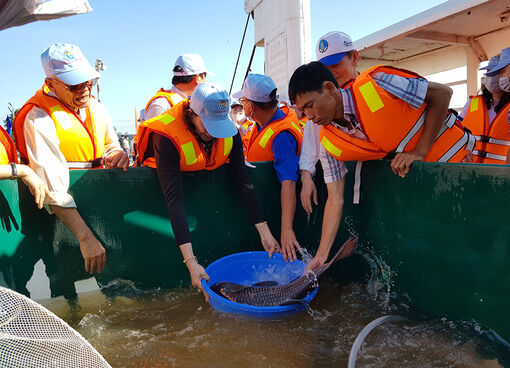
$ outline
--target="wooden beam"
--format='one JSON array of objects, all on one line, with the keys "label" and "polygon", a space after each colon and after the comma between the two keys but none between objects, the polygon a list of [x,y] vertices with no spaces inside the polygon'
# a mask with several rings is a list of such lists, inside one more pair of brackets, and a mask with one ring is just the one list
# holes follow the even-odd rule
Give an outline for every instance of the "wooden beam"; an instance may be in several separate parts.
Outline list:
[{"label": "wooden beam", "polygon": [[470,37],[469,39],[469,43],[474,52],[478,58],[480,62],[483,61],[488,60],[488,57],[486,52],[478,40],[477,41],[474,37]]},{"label": "wooden beam", "polygon": [[452,34],[444,33],[433,31],[429,31],[421,30],[405,36],[405,38],[409,38],[422,40],[427,41],[444,43],[452,45],[461,45],[465,46],[470,44],[468,37]]}]

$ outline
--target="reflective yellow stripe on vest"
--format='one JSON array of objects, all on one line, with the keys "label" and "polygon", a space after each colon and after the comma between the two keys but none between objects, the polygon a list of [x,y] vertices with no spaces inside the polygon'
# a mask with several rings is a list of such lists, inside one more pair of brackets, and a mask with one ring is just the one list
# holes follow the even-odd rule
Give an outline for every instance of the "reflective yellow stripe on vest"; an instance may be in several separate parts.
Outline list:
[{"label": "reflective yellow stripe on vest", "polygon": [[470,108],[470,112],[473,112],[478,110],[478,102],[479,102],[477,98],[473,98],[472,100],[471,98]]},{"label": "reflective yellow stripe on vest", "polygon": [[185,157],[186,165],[191,165],[195,164],[198,160],[195,151],[193,147],[193,143],[191,142],[187,142],[181,146],[183,152]]},{"label": "reflective yellow stripe on vest", "polygon": [[332,143],[324,136],[321,141],[321,143],[327,151],[331,153],[332,155],[336,157],[340,157],[343,151],[337,147]]},{"label": "reflective yellow stripe on vest", "polygon": [[359,90],[371,112],[373,113],[382,108],[384,104],[371,81],[368,82],[360,86]]},{"label": "reflective yellow stripe on vest", "polygon": [[259,145],[263,148],[265,148],[268,142],[274,133],[274,131],[270,128],[269,127],[261,138],[259,142]]},{"label": "reflective yellow stripe on vest", "polygon": [[55,105],[48,108],[51,112],[53,118],[59,123],[63,130],[67,130],[73,126],[73,124],[67,112],[63,110],[61,106],[59,105]]},{"label": "reflective yellow stripe on vest", "polygon": [[230,153],[232,148],[233,142],[233,138],[231,137],[229,137],[224,139],[224,156],[228,156]]},{"label": "reflective yellow stripe on vest", "polygon": [[165,125],[167,125],[176,119],[172,116],[168,114],[163,114],[157,119]]}]

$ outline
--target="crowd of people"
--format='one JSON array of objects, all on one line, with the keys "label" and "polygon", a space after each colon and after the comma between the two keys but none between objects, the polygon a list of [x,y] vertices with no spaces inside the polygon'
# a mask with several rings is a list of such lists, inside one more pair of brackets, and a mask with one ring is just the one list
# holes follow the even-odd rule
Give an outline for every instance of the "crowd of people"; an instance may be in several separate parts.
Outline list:
[{"label": "crowd of people", "polygon": [[[510,47],[493,57],[487,66],[480,95],[471,97],[460,114],[448,109],[452,91],[448,86],[432,82],[411,71],[380,65],[358,72],[358,55],[349,36],[341,32],[330,32],[319,39],[316,48],[317,61],[300,66],[290,78],[288,92],[290,101],[279,101],[276,85],[268,75],[249,73],[241,90],[232,97],[219,85],[207,81],[207,68],[198,54],[183,54],[175,61],[171,88],[159,90],[147,103],[135,140],[136,145],[135,165],[155,168],[167,206],[176,241],[195,287],[201,290],[201,280],[209,278],[193,251],[191,236],[185,213],[182,177],[183,172],[215,169],[227,163],[230,180],[260,238],[260,242],[269,255],[279,251],[287,261],[294,261],[300,248],[293,226],[297,200],[296,183],[301,180],[301,205],[310,214],[318,203],[314,179],[317,162],[321,162],[328,195],[325,208],[319,247],[308,267],[311,271],[326,262],[341,223],[347,162],[390,158],[392,171],[404,179],[415,161],[510,164]],[[107,263],[104,245],[95,237],[81,217],[73,197],[69,193],[69,168],[128,168],[127,142],[122,148],[107,111],[90,93],[99,76],[76,45],[56,43],[40,55],[46,77],[42,88],[21,107],[14,120],[15,145],[5,131],[0,130],[0,179],[21,179],[29,188],[38,206],[57,216],[75,235],[79,242],[87,273],[101,272]],[[247,166],[257,161],[271,161],[281,186],[281,217],[279,242],[273,235],[260,208]]]}]

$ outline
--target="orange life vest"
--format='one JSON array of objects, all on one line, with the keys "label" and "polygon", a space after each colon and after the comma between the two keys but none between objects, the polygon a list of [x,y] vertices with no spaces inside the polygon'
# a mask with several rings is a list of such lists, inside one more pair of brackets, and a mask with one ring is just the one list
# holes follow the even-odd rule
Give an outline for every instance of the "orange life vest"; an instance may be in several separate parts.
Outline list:
[{"label": "orange life vest", "polygon": [[48,95],[49,90],[45,85],[43,88],[35,93],[35,95],[26,102],[15,116],[13,127],[17,147],[21,157],[24,162],[28,163],[28,159],[26,143],[24,135],[24,125],[26,116],[33,107],[38,107],[44,110],[52,119],[55,125],[57,136],[60,142],[59,147],[62,153],[67,161],[70,168],[86,168],[98,166],[104,153],[107,129],[105,122],[107,118],[103,109],[95,99],[91,97],[89,106],[85,108],[86,118],[83,122],[78,115],[72,111],[63,103],[58,98]]},{"label": "orange life vest", "polygon": [[232,149],[233,138],[217,138],[214,143],[212,148],[210,157],[208,157],[194,135],[188,128],[183,117],[186,100],[179,103],[164,113],[140,124],[137,134],[138,140],[138,161],[142,161],[143,165],[155,168],[156,164],[154,156],[145,157],[151,133],[158,133],[170,139],[174,144],[180,155],[180,165],[181,171],[188,171],[211,170],[215,169],[227,162],[230,153]]},{"label": "orange life vest", "polygon": [[[416,109],[383,89],[373,80],[372,75],[379,72],[410,78],[418,78],[417,74],[396,68],[384,66],[375,66],[361,73],[357,78],[347,85],[352,95],[358,121],[367,140],[352,137],[332,125],[321,127],[321,143],[330,154],[341,161],[363,161],[383,158],[392,152],[398,153],[412,151],[415,147],[421,135],[425,118],[426,104]],[[465,131],[453,113],[449,113],[436,139],[424,160],[434,162],[460,162],[474,146],[475,142],[474,137]]]},{"label": "orange life vest", "polygon": [[12,162],[17,164],[17,158],[16,149],[14,143],[8,133],[0,126],[0,165],[8,164]]},{"label": "orange life vest", "polygon": [[489,122],[488,111],[484,100],[482,96],[471,96],[468,110],[462,122],[465,127],[471,131],[477,141],[473,153],[475,163],[498,164],[505,164],[510,145],[509,118],[510,103],[506,104],[495,117],[491,123]]},{"label": "orange life vest", "polygon": [[303,134],[298,122],[296,114],[289,113],[289,107],[284,106],[280,108],[285,114],[283,118],[273,121],[260,130],[260,133],[255,125],[252,130],[247,135],[247,148],[245,154],[247,162],[269,161],[273,161],[272,142],[279,133],[286,131],[290,132],[295,138],[297,142],[297,154],[300,155]]},{"label": "orange life vest", "polygon": [[241,124],[241,127],[244,128],[247,133],[243,135],[241,135],[241,137],[243,145],[243,151],[246,153],[249,141],[250,133],[253,129],[256,123],[248,119],[247,118],[245,122]]},{"label": "orange life vest", "polygon": [[176,105],[183,100],[183,97],[176,93],[164,90],[162,87],[154,96],[150,99],[145,108],[145,111],[147,111],[152,102],[158,98],[162,97],[166,99],[170,105],[170,107],[172,107]]}]

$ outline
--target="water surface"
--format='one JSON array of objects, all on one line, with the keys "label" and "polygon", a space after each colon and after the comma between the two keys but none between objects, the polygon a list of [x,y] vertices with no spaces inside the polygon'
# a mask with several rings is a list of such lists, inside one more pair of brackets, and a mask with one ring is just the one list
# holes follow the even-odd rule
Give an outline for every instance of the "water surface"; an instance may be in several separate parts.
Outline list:
[{"label": "water surface", "polygon": [[[196,291],[186,288],[176,290],[154,289],[141,290],[129,281],[116,280],[101,291],[81,295],[74,306],[62,298],[53,299],[44,305],[64,319],[91,343],[113,367],[293,367],[346,367],[350,349],[358,333],[372,320],[386,314],[408,313],[405,305],[387,298],[381,298],[381,293],[374,293],[373,285],[354,283],[341,285],[326,279],[321,284],[318,294],[307,312],[277,320],[260,320],[220,313],[212,309]],[[358,356],[357,367],[499,367],[509,365],[508,350],[496,341],[493,334],[472,322],[453,322],[446,319],[427,320],[415,318],[380,326],[367,337]]]}]

